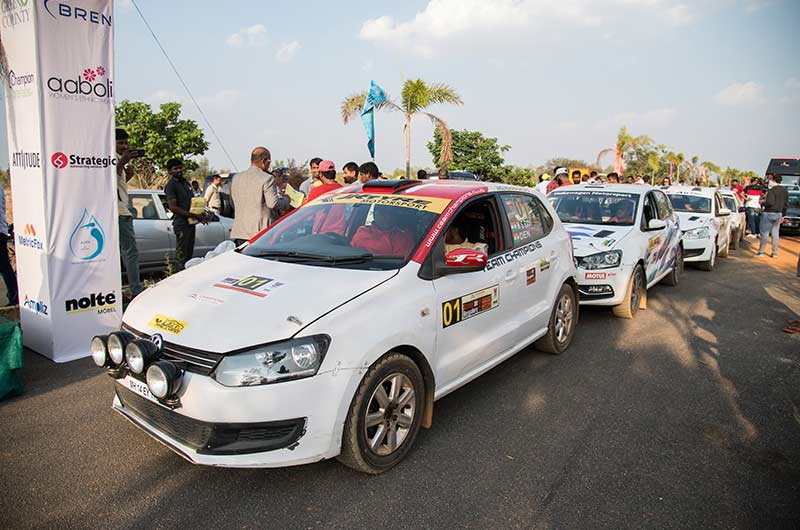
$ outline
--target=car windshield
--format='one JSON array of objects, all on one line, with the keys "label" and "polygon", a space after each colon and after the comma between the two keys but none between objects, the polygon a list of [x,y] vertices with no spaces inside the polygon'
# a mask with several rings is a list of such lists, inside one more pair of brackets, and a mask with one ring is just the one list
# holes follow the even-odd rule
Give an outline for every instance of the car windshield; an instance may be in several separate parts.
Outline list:
[{"label": "car windshield", "polygon": [[401,268],[410,258],[450,200],[437,198],[357,193],[344,193],[319,199],[297,210],[270,229],[243,250],[243,254],[268,259],[309,265],[369,270],[386,270]]},{"label": "car windshield", "polygon": [[595,224],[625,226],[634,224],[640,196],[636,194],[606,191],[586,190],[582,191],[558,191],[551,193],[550,199],[561,221],[567,223]]},{"label": "car windshield", "polygon": [[711,198],[696,195],[680,194],[668,194],[669,198],[675,210],[679,212],[698,213],[711,213]]}]

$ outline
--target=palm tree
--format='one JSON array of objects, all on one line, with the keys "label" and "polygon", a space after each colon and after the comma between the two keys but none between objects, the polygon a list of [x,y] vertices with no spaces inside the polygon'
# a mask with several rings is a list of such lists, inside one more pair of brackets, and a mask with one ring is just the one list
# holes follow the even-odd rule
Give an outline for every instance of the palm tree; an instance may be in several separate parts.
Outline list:
[{"label": "palm tree", "polygon": [[[442,136],[442,144],[438,162],[440,166],[446,167],[452,159],[452,141],[450,129],[442,119],[425,111],[428,107],[435,104],[446,103],[457,105],[462,105],[463,101],[453,88],[445,84],[427,84],[421,79],[404,81],[402,89],[400,103],[395,102],[389,97],[376,108],[400,112],[405,116],[406,178],[410,178],[410,162],[411,118],[417,114],[423,114],[429,118],[439,130]],[[366,100],[368,92],[364,91],[351,95],[344,99],[341,105],[342,120],[346,124],[359,116]]]}]

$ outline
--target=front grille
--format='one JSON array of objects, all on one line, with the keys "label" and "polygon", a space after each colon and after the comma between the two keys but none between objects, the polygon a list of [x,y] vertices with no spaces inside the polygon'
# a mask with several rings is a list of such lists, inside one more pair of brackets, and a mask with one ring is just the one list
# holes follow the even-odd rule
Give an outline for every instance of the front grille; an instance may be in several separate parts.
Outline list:
[{"label": "front grille", "polygon": [[[164,341],[162,349],[162,359],[173,361],[178,361],[181,367],[190,372],[206,375],[210,374],[222,358],[223,354],[210,352],[189,348]],[[131,333],[138,338],[149,340],[151,336],[134,329],[127,325],[123,324],[123,329]]]},{"label": "front grille", "polygon": [[288,447],[291,449],[305,433],[306,418],[301,418],[271,422],[242,424],[220,423],[208,423],[188,417],[154,403],[117,383],[115,389],[122,405],[143,421],[155,429],[185,444],[201,454],[220,455],[231,455],[264,452]]},{"label": "front grille", "polygon": [[178,414],[155,403],[118,384],[115,389],[123,406],[129,409],[150,425],[170,436],[195,449],[205,446],[212,432],[212,425]]}]

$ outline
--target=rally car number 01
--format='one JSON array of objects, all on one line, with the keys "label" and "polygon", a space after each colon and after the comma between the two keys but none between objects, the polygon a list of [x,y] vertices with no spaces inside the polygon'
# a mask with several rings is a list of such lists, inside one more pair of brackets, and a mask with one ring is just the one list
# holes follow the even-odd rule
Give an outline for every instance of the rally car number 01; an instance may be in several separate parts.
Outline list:
[{"label": "rally car number 01", "polygon": [[443,329],[480,314],[498,306],[499,302],[499,286],[496,285],[491,287],[478,291],[447,301],[442,304],[442,319]]}]

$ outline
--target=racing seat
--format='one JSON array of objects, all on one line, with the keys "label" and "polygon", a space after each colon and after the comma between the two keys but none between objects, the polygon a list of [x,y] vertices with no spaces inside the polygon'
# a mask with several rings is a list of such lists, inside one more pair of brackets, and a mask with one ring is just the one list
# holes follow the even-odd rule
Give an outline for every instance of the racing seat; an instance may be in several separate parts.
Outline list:
[{"label": "racing seat", "polygon": [[158,213],[154,204],[149,204],[149,205],[142,207],[142,214],[141,219],[158,219]]},{"label": "racing seat", "polygon": [[465,228],[465,236],[470,242],[487,244],[489,256],[497,250],[497,235],[495,231],[489,207],[485,202],[470,208],[463,213],[460,220],[463,224]]}]

